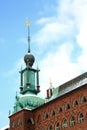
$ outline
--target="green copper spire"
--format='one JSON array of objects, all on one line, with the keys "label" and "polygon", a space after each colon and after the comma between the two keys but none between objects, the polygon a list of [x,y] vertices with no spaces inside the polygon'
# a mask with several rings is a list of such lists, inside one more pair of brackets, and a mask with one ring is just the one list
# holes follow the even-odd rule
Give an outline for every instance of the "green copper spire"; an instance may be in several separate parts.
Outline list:
[{"label": "green copper spire", "polygon": [[31,54],[30,49],[30,23],[28,22],[28,18],[26,21],[27,28],[28,26],[28,52],[24,57],[24,61],[26,65],[26,68],[20,71],[20,76],[21,74],[20,78],[21,76],[21,85],[20,90],[21,94],[32,93],[32,94],[36,94],[41,91],[38,89],[40,88],[39,83],[39,71],[41,71],[37,68],[38,69],[34,69],[32,68],[34,61],[35,63],[35,57]]},{"label": "green copper spire", "polygon": [[34,61],[35,63],[35,57],[31,54],[30,47],[30,29],[29,31],[30,23],[28,21],[27,19],[26,24],[28,28],[28,51],[26,55],[24,57],[25,66],[24,70],[21,66],[20,73],[20,92],[21,96],[18,96],[17,92],[15,98],[16,101],[15,101],[13,114],[23,109],[30,109],[28,110],[32,109],[31,110],[36,108],[40,106],[45,103],[45,100],[37,96],[37,95],[40,91],[39,80],[39,71],[40,71],[38,67],[37,68],[37,69],[32,68],[33,66]]},{"label": "green copper spire", "polygon": [[28,28],[28,53],[24,56],[24,60],[26,64],[27,67],[32,67],[35,60],[35,57],[31,54],[30,47],[30,23],[29,23],[27,18],[26,24]]}]

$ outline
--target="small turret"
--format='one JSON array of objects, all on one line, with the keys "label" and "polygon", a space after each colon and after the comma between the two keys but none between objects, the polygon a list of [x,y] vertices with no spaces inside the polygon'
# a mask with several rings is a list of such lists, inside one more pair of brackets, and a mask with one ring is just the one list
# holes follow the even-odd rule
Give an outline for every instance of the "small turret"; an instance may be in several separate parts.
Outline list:
[{"label": "small turret", "polygon": [[28,28],[28,49],[27,53],[24,57],[24,61],[26,65],[24,69],[23,70],[21,66],[21,69],[19,73],[20,73],[20,94],[22,95],[18,96],[16,92],[15,101],[14,107],[13,114],[24,109],[32,110],[44,104],[45,102],[45,100],[41,98],[37,95],[40,91],[39,80],[39,71],[40,71],[38,67],[35,69],[32,67],[35,61],[35,57],[34,57],[32,53],[31,55],[30,46],[30,29],[29,31],[30,24],[28,22],[27,20],[26,24]]},{"label": "small turret", "polygon": [[52,83],[50,79],[50,86],[48,90],[47,88],[47,99],[49,99],[52,95],[52,91],[53,87],[52,89]]}]

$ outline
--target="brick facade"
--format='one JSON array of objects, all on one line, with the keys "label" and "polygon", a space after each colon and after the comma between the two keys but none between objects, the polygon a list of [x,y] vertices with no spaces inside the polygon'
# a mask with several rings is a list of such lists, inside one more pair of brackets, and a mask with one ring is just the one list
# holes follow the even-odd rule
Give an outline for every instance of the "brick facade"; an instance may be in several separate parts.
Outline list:
[{"label": "brick facade", "polygon": [[10,117],[10,130],[45,130],[87,130],[87,85],[84,85],[77,89],[55,99],[47,103],[46,103],[38,108],[35,109],[31,111],[29,110],[22,110],[11,116]]}]

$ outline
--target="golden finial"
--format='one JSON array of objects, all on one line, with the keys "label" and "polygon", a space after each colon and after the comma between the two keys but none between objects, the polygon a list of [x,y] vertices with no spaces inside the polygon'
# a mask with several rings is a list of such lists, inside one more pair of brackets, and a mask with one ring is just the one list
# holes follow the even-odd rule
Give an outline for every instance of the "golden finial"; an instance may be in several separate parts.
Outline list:
[{"label": "golden finial", "polygon": [[50,87],[52,87],[52,82],[50,78]]},{"label": "golden finial", "polygon": [[30,27],[30,23],[28,21],[28,16],[26,19],[26,26],[29,27]]},{"label": "golden finial", "polygon": [[26,19],[26,25],[28,28],[28,53],[30,53],[30,23],[28,21],[28,16]]}]

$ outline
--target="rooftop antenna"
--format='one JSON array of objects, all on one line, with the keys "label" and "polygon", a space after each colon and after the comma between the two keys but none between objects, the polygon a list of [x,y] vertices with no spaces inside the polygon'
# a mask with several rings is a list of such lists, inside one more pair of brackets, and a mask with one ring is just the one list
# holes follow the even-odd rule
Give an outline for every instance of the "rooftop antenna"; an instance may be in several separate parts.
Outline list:
[{"label": "rooftop antenna", "polygon": [[28,16],[26,19],[26,25],[28,28],[28,53],[30,53],[30,23],[28,21]]}]

